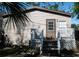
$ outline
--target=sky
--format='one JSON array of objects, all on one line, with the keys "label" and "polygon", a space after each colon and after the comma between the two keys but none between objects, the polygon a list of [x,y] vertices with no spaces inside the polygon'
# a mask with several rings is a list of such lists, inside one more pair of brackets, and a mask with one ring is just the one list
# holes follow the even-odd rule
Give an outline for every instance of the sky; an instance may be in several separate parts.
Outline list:
[{"label": "sky", "polygon": [[[71,13],[72,12],[72,8],[74,3],[72,2],[68,2],[64,3],[65,4],[61,7],[59,8],[65,10],[66,12],[70,12]],[[71,23],[74,24],[79,24],[79,19],[76,19],[76,17],[72,17],[74,18],[71,18]]]},{"label": "sky", "polygon": [[[73,6],[74,3],[70,2],[66,2],[63,7],[60,7],[60,9],[62,9],[66,11],[67,12],[72,12],[72,10],[70,10]],[[71,23],[73,24],[74,23],[75,24],[79,24],[79,19],[76,19],[76,15],[75,17],[71,18]]]}]

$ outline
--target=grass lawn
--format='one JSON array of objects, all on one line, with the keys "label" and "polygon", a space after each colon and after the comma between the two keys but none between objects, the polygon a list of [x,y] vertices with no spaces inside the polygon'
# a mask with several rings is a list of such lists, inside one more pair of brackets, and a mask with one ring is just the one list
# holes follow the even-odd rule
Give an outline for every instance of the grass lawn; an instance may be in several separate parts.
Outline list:
[{"label": "grass lawn", "polygon": [[28,47],[24,48],[17,48],[5,49],[0,49],[0,57],[11,55],[15,54],[16,55],[21,53],[22,52],[26,52],[28,49]]},{"label": "grass lawn", "polygon": [[34,51],[33,50],[33,49],[27,47],[21,48],[17,48],[19,47],[15,48],[5,49],[0,49],[0,57],[8,57],[6,56],[10,57],[8,56],[13,57],[22,57],[25,56],[29,51],[31,53],[32,50],[34,52],[36,53],[35,49]]}]

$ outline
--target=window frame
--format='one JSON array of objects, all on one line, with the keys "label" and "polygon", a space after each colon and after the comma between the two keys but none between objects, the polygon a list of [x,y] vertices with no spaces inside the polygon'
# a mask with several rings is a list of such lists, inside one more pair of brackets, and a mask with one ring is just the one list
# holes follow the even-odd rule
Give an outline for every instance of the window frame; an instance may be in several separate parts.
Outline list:
[{"label": "window frame", "polygon": [[[47,26],[47,31],[54,31],[55,29],[55,19],[46,19],[46,24],[47,22],[46,28]],[[53,23],[53,28],[51,29],[49,29],[49,22],[52,22]],[[52,25],[50,25],[51,26],[52,28]]]}]

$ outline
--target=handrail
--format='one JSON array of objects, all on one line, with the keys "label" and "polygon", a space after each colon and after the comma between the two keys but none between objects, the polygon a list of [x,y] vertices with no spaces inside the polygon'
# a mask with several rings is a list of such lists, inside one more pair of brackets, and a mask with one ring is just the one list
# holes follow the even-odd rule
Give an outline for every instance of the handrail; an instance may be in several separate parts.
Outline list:
[{"label": "handrail", "polygon": [[60,32],[58,32],[57,37],[57,48],[58,46],[57,50],[58,48],[58,52],[60,55],[61,43],[60,44],[61,37]]},{"label": "handrail", "polygon": [[[74,29],[73,28],[68,28],[68,29],[66,29],[66,31],[63,31],[63,30],[60,31],[60,30],[58,32],[60,32],[60,35],[59,34],[57,36],[59,35],[61,39],[59,39],[59,37],[57,37],[57,39],[60,42],[58,43],[58,47],[60,43],[60,49],[62,47],[62,48],[68,48],[68,49],[71,49],[75,47],[75,35],[74,35]],[[64,45],[62,46],[62,44]],[[68,46],[70,46],[69,48]],[[66,45],[66,44],[68,44]],[[63,43],[64,42],[64,43]],[[66,46],[65,45],[66,45]],[[68,45],[68,46],[67,46]],[[67,46],[67,47],[66,46]]]}]

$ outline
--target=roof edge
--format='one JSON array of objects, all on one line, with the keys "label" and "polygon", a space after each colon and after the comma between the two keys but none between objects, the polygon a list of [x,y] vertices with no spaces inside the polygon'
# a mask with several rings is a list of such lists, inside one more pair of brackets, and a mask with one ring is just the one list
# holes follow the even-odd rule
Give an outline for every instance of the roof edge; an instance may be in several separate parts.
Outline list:
[{"label": "roof edge", "polygon": [[[36,10],[43,11],[50,13],[56,14],[68,17],[71,17],[71,14],[69,13],[58,11],[49,10],[44,8],[37,7],[33,7],[31,8],[21,12],[17,12],[20,13],[26,13],[31,12]],[[9,16],[11,16],[16,14],[18,13],[16,13],[12,14],[4,15],[3,18],[5,18]]]},{"label": "roof edge", "polygon": [[69,13],[64,12],[56,10],[49,10],[44,8],[36,7],[36,6],[31,8],[27,10],[26,11],[26,12],[35,11],[33,10],[45,11],[51,13],[53,13],[65,16],[71,17],[71,14]]}]

